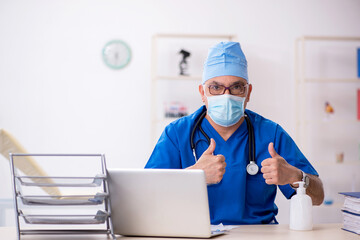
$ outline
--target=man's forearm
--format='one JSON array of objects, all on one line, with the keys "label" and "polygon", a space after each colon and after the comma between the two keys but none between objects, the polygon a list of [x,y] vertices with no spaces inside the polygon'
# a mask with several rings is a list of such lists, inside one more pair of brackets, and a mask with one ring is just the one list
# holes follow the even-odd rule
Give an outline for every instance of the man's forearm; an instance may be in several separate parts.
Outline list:
[{"label": "man's forearm", "polygon": [[[306,193],[311,197],[313,204],[314,205],[321,205],[324,199],[324,194],[323,185],[321,179],[317,176],[310,174],[306,175],[310,178],[309,185],[306,189]],[[292,183],[303,180],[302,179],[303,175],[300,169],[296,169],[296,174],[292,174],[293,178],[290,183],[292,186]],[[298,187],[297,183],[296,185],[295,183],[295,187]]]},{"label": "man's forearm", "polygon": [[309,176],[310,180],[308,188],[307,187],[306,192],[311,198],[314,206],[315,205],[321,205],[324,199],[324,194],[323,185],[321,179],[317,176],[309,174],[306,174]]}]

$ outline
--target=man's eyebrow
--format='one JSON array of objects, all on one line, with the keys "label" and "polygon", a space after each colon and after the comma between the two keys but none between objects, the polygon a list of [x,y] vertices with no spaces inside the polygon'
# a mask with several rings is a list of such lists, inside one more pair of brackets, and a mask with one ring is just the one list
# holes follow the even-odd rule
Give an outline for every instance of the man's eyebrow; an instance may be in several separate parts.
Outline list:
[{"label": "man's eyebrow", "polygon": [[211,84],[222,85],[222,84],[216,81],[212,80],[209,84]]},{"label": "man's eyebrow", "polygon": [[[240,80],[238,81],[237,81],[231,84],[231,86],[235,85],[240,84],[246,85],[246,83],[245,83]],[[212,81],[208,84],[222,85],[224,84],[218,82],[214,80]]]},{"label": "man's eyebrow", "polygon": [[235,82],[231,85],[241,84],[243,84],[245,83],[240,80]]}]

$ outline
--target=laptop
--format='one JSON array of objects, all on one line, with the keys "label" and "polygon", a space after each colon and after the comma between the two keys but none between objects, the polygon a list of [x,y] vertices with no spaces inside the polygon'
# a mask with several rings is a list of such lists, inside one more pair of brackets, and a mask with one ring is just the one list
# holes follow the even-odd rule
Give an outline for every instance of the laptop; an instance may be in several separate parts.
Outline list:
[{"label": "laptop", "polygon": [[203,170],[157,169],[107,169],[110,198],[110,206],[112,222],[115,234],[127,236],[175,237],[209,238],[216,235],[222,234],[224,232],[211,232],[208,201],[207,187]]}]

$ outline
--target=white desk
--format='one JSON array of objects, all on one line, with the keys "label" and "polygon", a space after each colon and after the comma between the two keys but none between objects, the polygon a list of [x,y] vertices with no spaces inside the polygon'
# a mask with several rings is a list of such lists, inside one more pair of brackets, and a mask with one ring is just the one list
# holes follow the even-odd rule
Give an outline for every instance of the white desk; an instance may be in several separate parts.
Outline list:
[{"label": "white desk", "polygon": [[[359,240],[360,236],[340,229],[343,224],[322,224],[320,225],[315,225],[313,231],[297,231],[289,230],[288,225],[242,225],[226,234],[212,238],[212,240],[239,240],[243,239],[250,240],[320,240],[324,239],[345,240]],[[29,240],[65,240],[69,239],[78,240],[98,240],[111,239],[110,236],[104,235],[95,235],[91,236],[87,235],[23,235],[20,239]],[[0,227],[0,238],[8,240],[16,240],[16,229],[13,227]],[[130,237],[123,237],[119,236],[118,239],[123,240],[148,240],[152,239],[167,240],[171,239],[172,240],[183,239],[181,238],[152,238]],[[186,238],[186,240],[191,240],[190,238]]]}]

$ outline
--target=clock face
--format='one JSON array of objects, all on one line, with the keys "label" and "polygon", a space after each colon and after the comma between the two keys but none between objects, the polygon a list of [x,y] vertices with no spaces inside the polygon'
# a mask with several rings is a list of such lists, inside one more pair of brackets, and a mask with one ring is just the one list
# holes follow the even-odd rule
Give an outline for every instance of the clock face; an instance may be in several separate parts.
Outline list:
[{"label": "clock face", "polygon": [[131,51],[128,45],[124,42],[120,40],[115,40],[108,42],[104,47],[102,53],[103,59],[106,65],[111,68],[114,69],[121,69],[125,67],[130,62],[131,56]]}]

